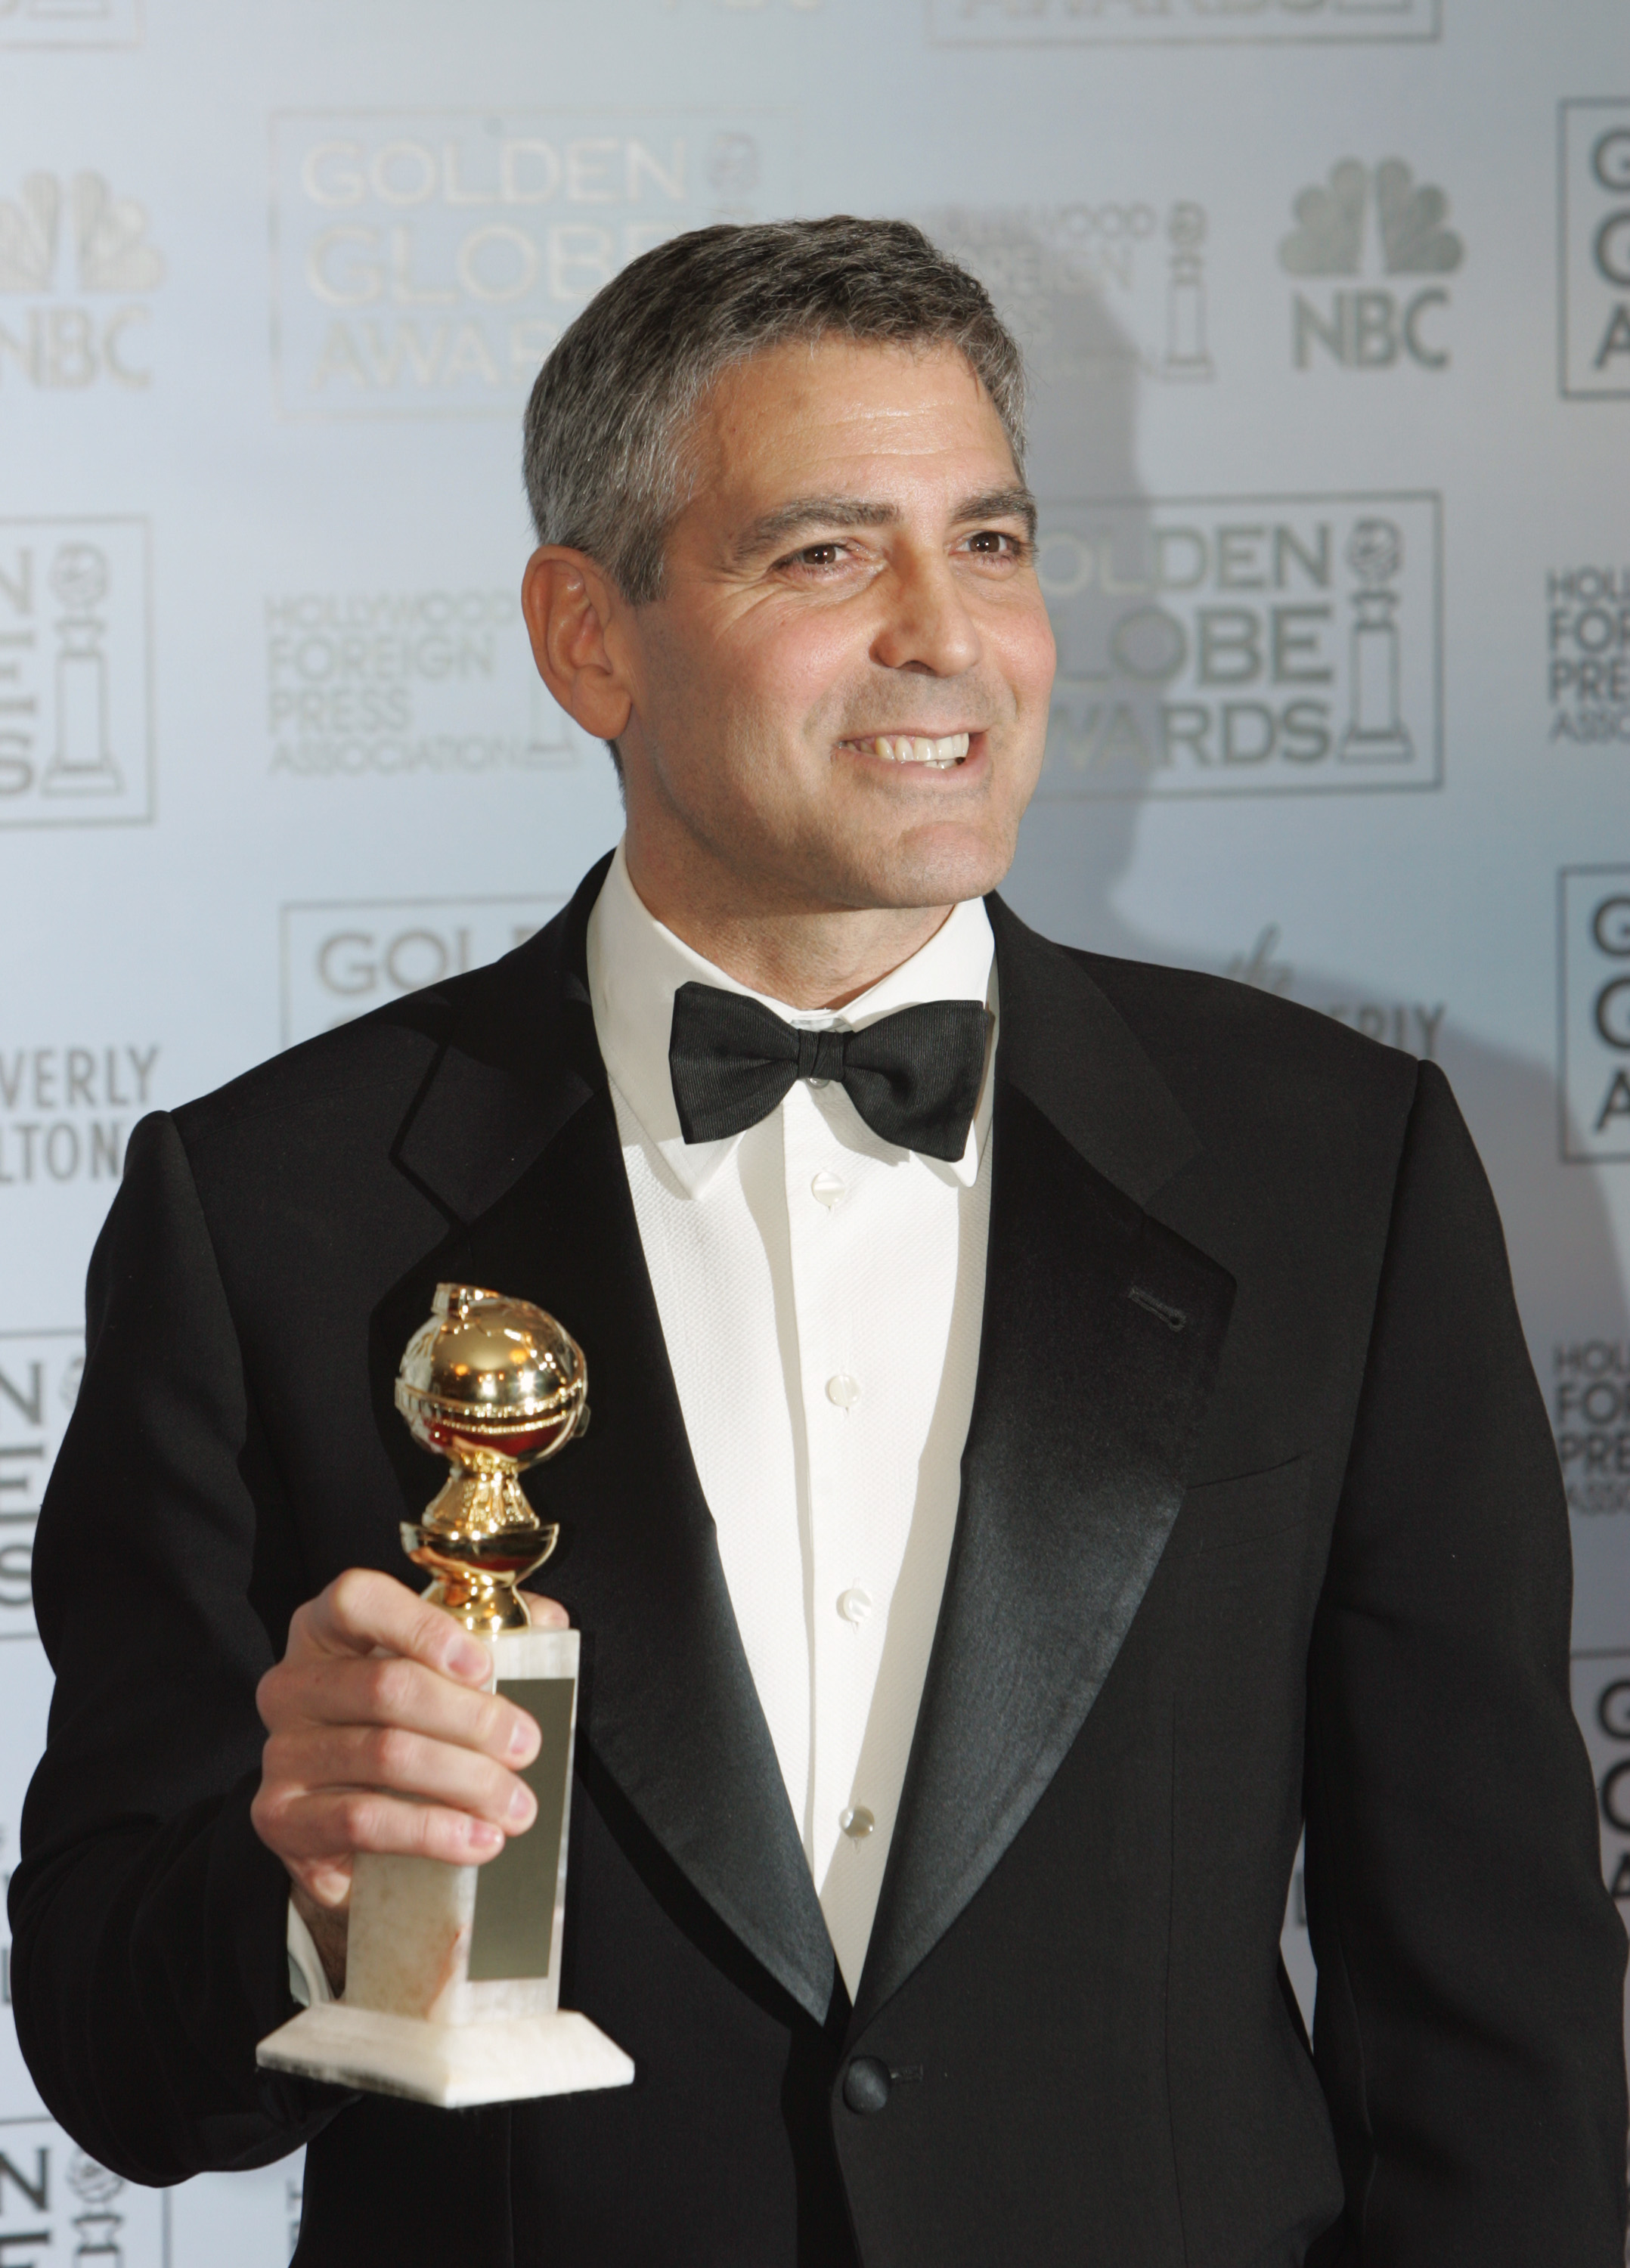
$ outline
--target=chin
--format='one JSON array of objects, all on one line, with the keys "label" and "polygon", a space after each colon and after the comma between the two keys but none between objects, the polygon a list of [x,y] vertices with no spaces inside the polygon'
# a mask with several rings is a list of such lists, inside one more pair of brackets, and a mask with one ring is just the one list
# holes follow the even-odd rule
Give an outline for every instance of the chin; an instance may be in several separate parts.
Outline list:
[{"label": "chin", "polygon": [[857,880],[869,906],[902,909],[941,906],[984,895],[999,887],[1012,865],[1014,845],[1009,841],[995,844],[984,836],[893,845],[888,853],[861,862]]}]

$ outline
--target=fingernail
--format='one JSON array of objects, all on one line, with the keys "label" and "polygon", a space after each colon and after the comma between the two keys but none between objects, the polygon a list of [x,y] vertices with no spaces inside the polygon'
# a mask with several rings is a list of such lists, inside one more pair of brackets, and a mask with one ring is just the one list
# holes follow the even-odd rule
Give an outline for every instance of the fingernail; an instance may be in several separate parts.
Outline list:
[{"label": "fingernail", "polygon": [[532,1719],[523,1717],[512,1729],[508,1742],[508,1754],[519,1760],[527,1756],[534,1744]]},{"label": "fingernail", "polygon": [[491,1665],[491,1658],[485,1647],[472,1640],[460,1640],[451,1650],[448,1657],[450,1668],[454,1675],[469,1681],[485,1680]]},{"label": "fingernail", "polygon": [[533,1811],[533,1800],[528,1790],[519,1786],[513,1793],[509,1801],[507,1816],[518,1824],[529,1820]]},{"label": "fingernail", "polygon": [[468,1832],[468,1844],[476,1850],[490,1852],[500,1847],[505,1840],[502,1829],[484,1822],[472,1822]]}]

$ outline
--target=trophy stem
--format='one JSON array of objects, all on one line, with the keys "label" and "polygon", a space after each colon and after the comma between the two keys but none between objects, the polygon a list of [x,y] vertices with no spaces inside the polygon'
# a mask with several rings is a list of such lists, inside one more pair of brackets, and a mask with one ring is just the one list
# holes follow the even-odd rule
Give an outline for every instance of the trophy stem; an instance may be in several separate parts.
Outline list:
[{"label": "trophy stem", "polygon": [[534,1529],[538,1522],[513,1469],[472,1468],[455,1462],[446,1483],[425,1511],[424,1524],[432,1530],[467,1535],[496,1535],[505,1529]]},{"label": "trophy stem", "polygon": [[435,1578],[423,1595],[452,1614],[470,1631],[487,1638],[529,1628],[528,1610],[517,1594],[517,1585],[552,1554],[558,1535],[557,1526],[539,1523],[512,1469],[457,1464],[420,1523],[402,1523],[402,1541],[409,1557]]}]

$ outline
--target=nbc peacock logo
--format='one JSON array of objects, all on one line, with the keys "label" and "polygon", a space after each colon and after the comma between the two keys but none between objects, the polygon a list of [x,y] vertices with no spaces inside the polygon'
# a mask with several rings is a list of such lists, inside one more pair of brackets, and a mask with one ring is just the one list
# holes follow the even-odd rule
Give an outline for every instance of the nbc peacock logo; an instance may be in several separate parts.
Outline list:
[{"label": "nbc peacock logo", "polygon": [[26,174],[14,195],[0,196],[0,392],[19,381],[45,390],[79,391],[104,383],[142,391],[151,384],[151,372],[141,348],[151,313],[148,301],[166,279],[166,260],[151,239],[149,212],[136,199],[117,193],[101,173],[85,168],[66,177],[41,169]]},{"label": "nbc peacock logo", "polygon": [[1346,370],[1377,370],[1409,366],[1438,372],[1451,361],[1445,327],[1452,302],[1447,278],[1459,272],[1466,256],[1464,239],[1449,223],[1449,198],[1441,186],[1418,181],[1409,164],[1392,157],[1373,166],[1348,157],[1332,166],[1325,180],[1304,186],[1293,201],[1294,228],[1279,243],[1279,263],[1299,284],[1292,298],[1292,359],[1299,371],[1332,364]]}]

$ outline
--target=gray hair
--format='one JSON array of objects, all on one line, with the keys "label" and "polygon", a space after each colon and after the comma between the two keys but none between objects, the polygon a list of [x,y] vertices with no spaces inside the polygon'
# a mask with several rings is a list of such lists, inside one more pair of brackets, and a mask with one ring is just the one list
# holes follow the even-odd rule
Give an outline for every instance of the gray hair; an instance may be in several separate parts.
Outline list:
[{"label": "gray hair", "polygon": [[836,216],[822,219],[708,226],[674,238],[634,259],[596,294],[553,349],[532,390],[525,423],[525,479],[539,541],[568,546],[594,558],[636,607],[660,597],[664,585],[664,541],[691,492],[686,444],[696,413],[725,370],[771,347],[834,335],[861,343],[952,346],[962,353],[995,408],[1022,476],[1024,448],[1023,358],[981,283],[907,222]]}]

